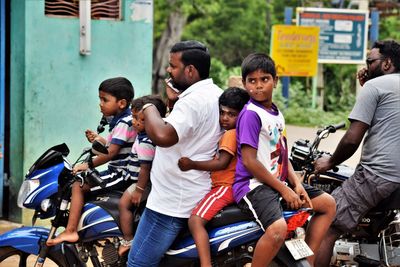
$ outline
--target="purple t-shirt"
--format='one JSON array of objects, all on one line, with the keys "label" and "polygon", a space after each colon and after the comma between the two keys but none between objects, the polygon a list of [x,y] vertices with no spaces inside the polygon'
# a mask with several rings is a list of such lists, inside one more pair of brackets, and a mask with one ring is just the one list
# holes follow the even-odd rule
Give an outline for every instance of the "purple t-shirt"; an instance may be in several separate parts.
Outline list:
[{"label": "purple t-shirt", "polygon": [[234,196],[237,203],[250,191],[261,184],[246,168],[243,164],[241,149],[241,145],[249,145],[257,150],[257,158],[272,175],[282,180],[286,180],[287,176],[288,153],[287,149],[286,138],[284,134],[285,130],[285,124],[283,116],[279,111],[277,107],[273,104],[272,109],[267,111],[263,106],[254,100],[250,100],[245,106],[239,115],[236,127],[237,135],[237,143],[238,147],[237,154],[238,159],[236,167],[235,182],[233,186]]}]

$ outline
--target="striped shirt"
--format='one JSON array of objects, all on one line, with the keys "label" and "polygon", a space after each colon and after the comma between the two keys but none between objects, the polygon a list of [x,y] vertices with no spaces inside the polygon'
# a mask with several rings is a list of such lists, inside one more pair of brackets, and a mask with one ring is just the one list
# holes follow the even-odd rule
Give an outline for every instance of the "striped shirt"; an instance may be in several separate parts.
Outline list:
[{"label": "striped shirt", "polygon": [[154,158],[155,152],[155,146],[145,132],[140,132],[138,134],[131,151],[128,164],[128,173],[124,180],[130,179],[136,182],[138,180],[138,176],[140,171],[140,164],[151,164]]},{"label": "striped shirt", "polygon": [[109,134],[107,138],[107,147],[111,144],[119,145],[120,149],[118,153],[114,158],[110,160],[108,165],[108,169],[113,172],[122,172],[126,171],[131,148],[135,139],[137,134],[132,125],[132,116],[129,107],[122,112],[113,118],[110,123],[109,128]]}]

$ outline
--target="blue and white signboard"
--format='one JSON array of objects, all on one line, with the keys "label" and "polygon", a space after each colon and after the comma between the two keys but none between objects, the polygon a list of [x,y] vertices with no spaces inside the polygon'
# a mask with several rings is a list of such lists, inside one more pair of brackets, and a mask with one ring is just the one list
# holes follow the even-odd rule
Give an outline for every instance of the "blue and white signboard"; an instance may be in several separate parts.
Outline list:
[{"label": "blue and white signboard", "polygon": [[364,64],[366,58],[366,54],[368,41],[368,11],[361,10],[341,9],[319,8],[303,8],[299,7],[296,11],[296,17],[297,25],[304,26],[320,26],[318,63],[332,63],[355,64]]}]

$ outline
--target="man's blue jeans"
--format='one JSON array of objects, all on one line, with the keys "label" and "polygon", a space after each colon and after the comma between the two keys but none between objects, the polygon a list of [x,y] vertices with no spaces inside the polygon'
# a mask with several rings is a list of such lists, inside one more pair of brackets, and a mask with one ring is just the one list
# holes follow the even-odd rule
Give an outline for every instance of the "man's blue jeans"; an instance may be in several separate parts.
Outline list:
[{"label": "man's blue jeans", "polygon": [[178,218],[165,215],[146,208],[142,215],[129,253],[128,264],[129,267],[157,267],[162,257],[174,241],[182,228],[187,225],[187,218]]}]

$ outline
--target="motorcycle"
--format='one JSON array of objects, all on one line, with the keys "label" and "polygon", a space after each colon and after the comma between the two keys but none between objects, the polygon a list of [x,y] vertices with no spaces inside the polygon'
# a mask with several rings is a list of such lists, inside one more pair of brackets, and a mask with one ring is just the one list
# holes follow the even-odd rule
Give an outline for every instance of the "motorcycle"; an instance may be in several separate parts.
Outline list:
[{"label": "motorcycle", "polygon": [[[39,157],[29,170],[20,189],[18,199],[18,206],[35,210],[32,220],[32,225],[11,230],[0,236],[0,263],[16,255],[19,256],[19,266],[26,266],[28,256],[33,255],[37,256],[35,266],[43,266],[47,257],[60,266],[85,266],[89,259],[94,267],[115,266],[126,266],[126,257],[119,257],[118,251],[122,234],[120,227],[118,203],[123,192],[110,192],[87,199],[86,198],[78,228],[79,240],[75,243],[62,243],[52,247],[46,247],[46,240],[55,236],[57,229],[67,225],[72,184],[78,181],[82,184],[103,185],[98,173],[94,168],[76,175],[71,172],[75,163],[89,162],[93,156],[102,153],[107,153],[107,148],[95,140],[91,148],[84,150],[74,164],[70,164],[67,158],[69,150],[66,144],[57,145],[52,147]],[[239,210],[236,206],[232,205],[225,208],[213,218],[207,226],[209,234],[213,266],[243,266],[251,261],[256,242],[263,235],[263,231],[256,222]],[[301,228],[306,222],[312,211],[308,209],[299,210],[284,210],[284,216],[288,224],[288,233],[286,245],[282,247],[270,266],[310,266],[305,258],[309,256],[311,251],[303,239],[295,236],[302,233]],[[199,266],[198,256],[194,240],[186,228],[179,236],[163,258],[160,266]],[[37,219],[47,219],[53,217],[50,228],[34,226]],[[143,202],[135,211],[134,229],[136,228],[145,205]]]},{"label": "motorcycle", "polygon": [[[400,190],[397,190],[388,198],[382,201],[379,205],[368,212],[360,221],[355,231],[342,235],[335,243],[331,264],[335,266],[400,266]],[[337,125],[330,125],[317,131],[316,136],[313,142],[302,139],[297,140],[292,147],[290,157],[294,170],[300,173],[304,183],[309,184],[326,192],[330,193],[339,186],[354,173],[355,170],[343,164],[337,166],[323,174],[314,175],[314,167],[313,162],[318,158],[325,155],[331,155],[327,152],[317,150],[322,139],[326,139],[329,135],[337,130],[345,127],[344,123]]]}]

